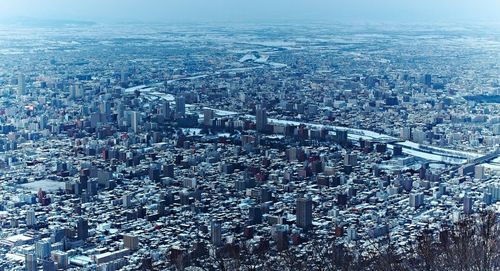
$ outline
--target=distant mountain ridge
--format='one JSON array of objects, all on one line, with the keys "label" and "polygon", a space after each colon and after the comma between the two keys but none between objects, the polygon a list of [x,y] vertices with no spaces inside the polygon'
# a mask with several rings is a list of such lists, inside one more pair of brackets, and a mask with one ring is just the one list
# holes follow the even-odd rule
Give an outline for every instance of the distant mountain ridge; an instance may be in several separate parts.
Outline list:
[{"label": "distant mountain ridge", "polygon": [[4,24],[24,26],[33,27],[64,27],[85,26],[91,26],[96,25],[96,22],[83,20],[79,20],[57,19],[45,19],[25,17],[19,17],[17,18],[5,18],[0,20],[0,23]]}]

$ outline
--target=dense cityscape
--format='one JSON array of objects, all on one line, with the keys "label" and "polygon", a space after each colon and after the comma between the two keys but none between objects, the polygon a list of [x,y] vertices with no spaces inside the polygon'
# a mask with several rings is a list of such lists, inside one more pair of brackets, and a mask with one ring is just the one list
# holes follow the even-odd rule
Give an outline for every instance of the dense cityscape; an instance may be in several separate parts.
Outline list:
[{"label": "dense cityscape", "polygon": [[[106,24],[70,21],[47,26],[21,24],[0,27],[0,270],[261,270],[274,258],[281,267],[286,254],[291,259],[313,253],[319,244],[332,244],[359,260],[389,245],[397,256],[411,253],[424,231],[437,243],[447,229],[460,222],[500,211],[500,31],[490,26],[408,25],[403,28],[389,25],[256,24],[222,25]],[[494,259],[484,270],[499,270],[498,234],[493,247]],[[266,260],[249,263],[247,255],[265,255]],[[305,270],[328,270],[311,260]]]}]

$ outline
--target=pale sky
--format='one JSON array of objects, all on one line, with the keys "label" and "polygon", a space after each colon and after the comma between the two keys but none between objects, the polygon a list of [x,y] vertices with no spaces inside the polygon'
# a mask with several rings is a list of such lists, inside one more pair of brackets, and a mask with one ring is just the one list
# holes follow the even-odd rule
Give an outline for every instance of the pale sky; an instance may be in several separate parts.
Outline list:
[{"label": "pale sky", "polygon": [[291,21],[295,22],[316,21],[349,22],[401,22],[405,23],[422,22],[449,22],[453,23],[472,22],[500,22],[500,0],[322,0],[0,0],[0,19],[12,19],[23,17],[42,19],[67,19],[111,22],[116,21],[171,22],[270,22]]}]

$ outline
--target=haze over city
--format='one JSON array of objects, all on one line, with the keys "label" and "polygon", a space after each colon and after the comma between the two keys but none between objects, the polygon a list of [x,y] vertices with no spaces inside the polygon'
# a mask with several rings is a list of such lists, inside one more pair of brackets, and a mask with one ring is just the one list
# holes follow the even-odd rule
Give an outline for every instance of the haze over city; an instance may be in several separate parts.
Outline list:
[{"label": "haze over city", "polygon": [[302,22],[320,21],[335,22],[394,22],[417,23],[444,22],[460,23],[479,22],[499,22],[500,2],[493,0],[421,0],[417,1],[403,0],[352,0],[348,1],[334,0],[251,0],[147,0],[143,1],[133,0],[107,0],[103,1],[95,0],[77,1],[55,0],[1,0],[0,5],[0,18],[7,19],[13,19],[23,17],[42,19],[59,19],[90,20],[106,22],[138,21],[143,22],[279,22],[287,21]]}]

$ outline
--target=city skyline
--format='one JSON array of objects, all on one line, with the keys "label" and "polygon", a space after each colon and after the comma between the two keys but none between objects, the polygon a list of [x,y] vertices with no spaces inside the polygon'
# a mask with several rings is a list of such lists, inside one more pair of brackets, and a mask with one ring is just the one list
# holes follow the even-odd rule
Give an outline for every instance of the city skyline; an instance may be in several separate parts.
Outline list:
[{"label": "city skyline", "polygon": [[495,20],[499,5],[491,1],[334,1],[318,0],[232,1],[212,0],[158,1],[66,1],[0,0],[0,271],[38,271],[75,270],[123,271],[173,270],[182,271],[219,270],[303,271],[320,270],[423,271],[500,270],[500,26],[485,22]]}]

